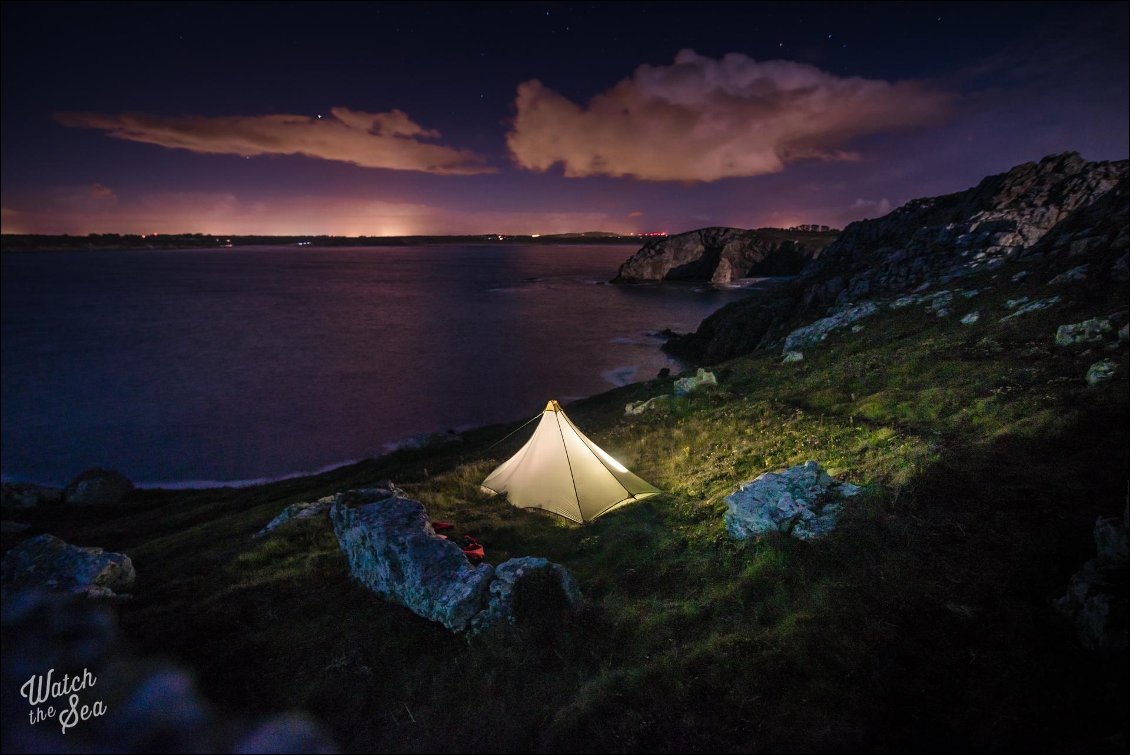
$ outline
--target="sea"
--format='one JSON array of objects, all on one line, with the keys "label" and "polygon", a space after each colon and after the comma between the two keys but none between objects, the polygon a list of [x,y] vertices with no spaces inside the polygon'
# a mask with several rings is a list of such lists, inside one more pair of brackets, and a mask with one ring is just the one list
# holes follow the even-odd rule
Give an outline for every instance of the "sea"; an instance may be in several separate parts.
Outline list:
[{"label": "sea", "polygon": [[608,283],[633,246],[535,245],[433,245],[401,247],[333,248],[270,246],[250,248],[6,253],[2,255],[2,480],[62,485],[90,466],[117,469],[143,487],[242,485],[320,471],[389,452],[413,436],[532,417],[551,399],[567,402],[683,367],[662,352],[660,330],[690,331],[719,306],[751,293],[749,288],[681,285],[621,286]]}]

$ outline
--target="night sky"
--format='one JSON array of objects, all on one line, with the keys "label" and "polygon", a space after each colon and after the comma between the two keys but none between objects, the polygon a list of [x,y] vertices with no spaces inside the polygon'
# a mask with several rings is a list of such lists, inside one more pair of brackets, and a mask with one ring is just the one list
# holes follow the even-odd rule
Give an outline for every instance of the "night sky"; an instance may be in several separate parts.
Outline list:
[{"label": "night sky", "polygon": [[4,233],[424,234],[681,231],[713,224],[749,227],[818,223],[836,225],[882,214],[909,199],[965,189],[986,175],[1056,152],[1075,149],[1090,160],[1128,157],[1128,23],[1126,3],[642,3],[52,4],[3,4],[2,222]]}]

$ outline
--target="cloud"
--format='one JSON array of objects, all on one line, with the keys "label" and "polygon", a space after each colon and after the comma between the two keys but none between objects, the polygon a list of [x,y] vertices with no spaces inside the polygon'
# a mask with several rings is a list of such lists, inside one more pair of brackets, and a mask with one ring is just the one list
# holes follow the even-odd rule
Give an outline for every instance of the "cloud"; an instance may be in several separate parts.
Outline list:
[{"label": "cloud", "polygon": [[628,214],[629,219],[630,218],[638,218],[643,216],[645,214],[641,211],[633,211]]},{"label": "cloud", "polygon": [[117,197],[113,190],[99,183],[96,183],[91,186],[90,193],[91,197],[102,200],[111,201],[116,201]]},{"label": "cloud", "polygon": [[642,65],[632,74],[582,107],[533,79],[518,86],[514,123],[506,139],[513,158],[523,168],[543,172],[560,161],[567,177],[607,175],[658,181],[707,181],[780,172],[788,162],[805,159],[852,160],[859,156],[843,149],[856,137],[936,122],[945,112],[952,96],[915,81],[894,82],[833,75],[810,65],[783,60],[759,62],[741,54],[728,54],[718,61],[684,49],[670,66]]},{"label": "cloud", "polygon": [[382,113],[368,113],[337,107],[325,118],[282,114],[251,116],[168,116],[141,114],[108,115],[95,113],[67,112],[55,113],[55,119],[64,126],[102,130],[114,138],[209,154],[228,154],[245,156],[297,154],[320,159],[352,163],[361,167],[419,171],[440,174],[471,174],[493,172],[482,157],[470,151],[423,141],[440,138],[439,131],[425,129],[398,110]]}]

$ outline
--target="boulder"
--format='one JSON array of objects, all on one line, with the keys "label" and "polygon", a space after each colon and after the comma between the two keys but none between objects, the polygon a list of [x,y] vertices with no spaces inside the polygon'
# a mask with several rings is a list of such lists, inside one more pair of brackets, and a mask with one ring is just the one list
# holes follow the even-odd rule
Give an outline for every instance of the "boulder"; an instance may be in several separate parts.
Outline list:
[{"label": "boulder", "polygon": [[699,368],[694,376],[690,376],[677,379],[674,383],[674,391],[676,396],[684,396],[708,386],[711,387],[718,387],[717,379],[714,373],[701,368]]},{"label": "boulder", "polygon": [[1092,364],[1088,370],[1085,377],[1087,384],[1092,387],[1109,380],[1117,373],[1118,364],[1112,360],[1106,359]]},{"label": "boulder", "polygon": [[118,471],[96,468],[84,471],[63,490],[63,501],[69,505],[105,505],[118,503],[134,490],[134,484]]},{"label": "boulder", "polygon": [[347,559],[352,576],[369,590],[457,633],[467,629],[472,618],[485,607],[494,570],[488,563],[473,567],[458,545],[436,535],[423,505],[417,501],[395,495],[354,506],[341,502],[331,505],[330,516],[340,546]]},{"label": "boulder", "polygon": [[804,354],[799,351],[786,351],[782,360],[782,364],[796,363],[804,360]]},{"label": "boulder", "polygon": [[1055,337],[1055,344],[1061,346],[1070,346],[1099,343],[1105,340],[1106,336],[1113,331],[1113,327],[1109,320],[1102,318],[1093,318],[1078,323],[1062,325],[1058,327]]},{"label": "boulder", "polygon": [[1081,282],[1086,280],[1089,266],[1086,264],[1074,267],[1052,278],[1048,283],[1050,285],[1060,285]]},{"label": "boulder", "polygon": [[5,588],[40,588],[55,591],[85,594],[92,597],[112,597],[117,592],[128,590],[134,585],[136,575],[131,559],[127,555],[104,551],[100,548],[73,546],[50,534],[43,534],[28,539],[6,552],[3,557],[1,582]]},{"label": "boulder", "polygon": [[1128,514],[1125,510],[1122,517],[1098,518],[1093,533],[1096,544],[1096,557],[1088,561],[1071,578],[1065,595],[1055,601],[1056,608],[1071,620],[1081,643],[1090,650],[1109,655],[1124,655],[1128,647],[1128,621],[1126,599],[1127,567]]},{"label": "boulder", "polygon": [[669,408],[672,401],[673,397],[669,395],[661,395],[650,399],[633,402],[629,402],[625,407],[625,416],[638,416],[656,410]]},{"label": "boulder", "polygon": [[849,326],[864,318],[872,316],[879,312],[878,306],[872,302],[864,302],[840,310],[834,314],[792,331],[785,338],[783,350],[785,352],[805,349],[823,342],[834,330]]},{"label": "boulder", "polygon": [[[556,613],[559,609],[576,607],[580,600],[580,592],[570,572],[563,566],[543,558],[526,556],[511,559],[495,567],[494,578],[489,587],[489,601],[485,609],[473,618],[473,631],[478,632],[506,623],[511,624],[518,623],[518,613],[543,612]],[[526,610],[516,612],[516,598],[524,587],[526,599],[535,604],[519,607]]]},{"label": "boulder", "polygon": [[1028,302],[1018,306],[1013,313],[1000,319],[1001,323],[1035,312],[1050,308],[1059,302],[1061,297],[1057,295],[1049,298]]},{"label": "boulder", "polygon": [[980,317],[979,311],[973,311],[962,317],[960,321],[962,325],[966,325],[966,326],[975,324],[979,321]]},{"label": "boulder", "polygon": [[754,480],[744,484],[726,499],[727,510],[725,520],[727,530],[735,539],[746,539],[770,532],[784,532],[804,541],[826,535],[834,528],[840,513],[843,501],[859,493],[860,488],[852,484],[835,480],[815,461],[809,461],[804,464],[776,473],[764,473]]},{"label": "boulder", "polygon": [[63,489],[27,483],[4,483],[0,495],[0,505],[4,509],[27,509],[42,505],[52,505],[62,503],[63,499]]}]

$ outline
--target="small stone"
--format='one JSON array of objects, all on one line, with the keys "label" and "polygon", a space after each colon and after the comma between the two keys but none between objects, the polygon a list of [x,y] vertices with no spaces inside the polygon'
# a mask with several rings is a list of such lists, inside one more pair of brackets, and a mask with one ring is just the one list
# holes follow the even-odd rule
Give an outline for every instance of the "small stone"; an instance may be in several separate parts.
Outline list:
[{"label": "small stone", "polygon": [[1115,375],[1118,366],[1116,362],[1108,359],[1093,363],[1088,370],[1085,378],[1088,385],[1092,387],[1109,380]]},{"label": "small stone", "polygon": [[1060,285],[1084,281],[1087,277],[1088,265],[1084,264],[1070,269],[1056,276],[1049,280],[1048,285]]},{"label": "small stone", "polygon": [[677,379],[674,383],[674,392],[676,396],[685,396],[691,393],[706,387],[718,387],[717,379],[714,373],[701,368],[699,368],[695,375]]},{"label": "small stone", "polygon": [[669,395],[661,395],[648,399],[635,402],[631,402],[626,405],[624,410],[625,416],[636,416],[656,410],[668,408],[673,400],[673,397]]},{"label": "small stone", "polygon": [[1029,275],[1029,271],[1021,271],[1014,274],[1011,278],[1011,282],[1018,283],[1022,281]]},{"label": "small stone", "polygon": [[1102,318],[1094,318],[1077,323],[1062,325],[1058,327],[1055,337],[1055,344],[1061,346],[1071,346],[1085,344],[1101,343],[1113,329],[1110,321]]},{"label": "small stone", "polygon": [[787,351],[782,360],[782,364],[786,364],[804,361],[804,354],[799,351]]},{"label": "small stone", "polygon": [[979,311],[973,311],[961,318],[960,323],[963,325],[967,326],[975,324],[979,321],[980,317]]},{"label": "small stone", "polygon": [[1004,305],[1006,309],[1013,310],[1029,301],[1029,297],[1025,296],[1023,296],[1016,298],[1007,300]]},{"label": "small stone", "polygon": [[1017,305],[1019,307],[1011,314],[1001,319],[1000,322],[1005,322],[1024,315],[1052,307],[1060,301],[1061,296],[1054,296],[1049,298],[1033,301],[1023,304],[1023,306]]}]

